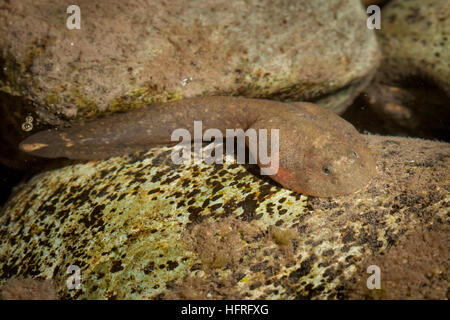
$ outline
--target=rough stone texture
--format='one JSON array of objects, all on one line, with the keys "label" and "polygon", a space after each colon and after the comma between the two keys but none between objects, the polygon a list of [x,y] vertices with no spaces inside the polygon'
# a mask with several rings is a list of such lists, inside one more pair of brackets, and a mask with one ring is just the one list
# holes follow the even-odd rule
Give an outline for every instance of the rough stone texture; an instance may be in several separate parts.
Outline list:
[{"label": "rough stone texture", "polygon": [[[369,257],[366,262],[361,264],[360,272],[356,274],[354,283],[347,288],[348,298],[353,299],[444,299],[450,299],[449,277],[450,261],[449,253],[450,233],[450,224],[438,217],[432,224],[419,226],[416,231],[402,238],[397,245],[390,248],[385,252]],[[367,268],[371,265],[380,266],[381,276],[381,290],[368,290],[367,285]]]},{"label": "rough stone texture", "polygon": [[[257,167],[232,164],[219,165],[187,164],[176,166],[170,160],[171,148],[159,148],[125,157],[73,165],[42,173],[18,188],[3,209],[0,219],[0,286],[12,277],[54,279],[59,298],[155,299],[168,298],[254,298],[277,299],[308,298],[339,298],[347,296],[346,286],[366,259],[394,248],[401,237],[438,223],[449,225],[450,145],[445,143],[394,137],[368,136],[369,145],[378,155],[377,169],[378,175],[366,188],[352,195],[331,199],[308,198],[281,188],[269,179],[256,175]],[[78,265],[83,273],[81,290],[66,290],[67,268],[71,265]],[[444,242],[443,254],[448,258],[448,242]],[[436,265],[448,276],[448,267]]]},{"label": "rough stone texture", "polygon": [[378,34],[384,56],[381,73],[378,78],[384,82],[397,82],[405,78],[412,77],[424,78],[432,81],[441,87],[450,97],[450,2],[446,0],[392,0],[382,9],[382,27]]},{"label": "rough stone texture", "polygon": [[82,0],[77,2],[81,10],[81,30],[68,30],[65,25],[69,1],[38,1],[25,0],[5,2],[0,6],[1,90],[25,97],[37,103],[36,112],[40,121],[55,125],[77,116],[84,118],[96,115],[100,112],[136,108],[149,103],[202,95],[239,95],[280,99],[314,100],[326,95],[334,95],[335,99],[325,98],[318,103],[341,113],[371,76],[379,60],[375,35],[365,27],[365,13],[359,0],[313,1],[233,1],[232,6],[227,0],[203,1],[116,1],[98,2]]},{"label": "rough stone texture", "polygon": [[53,284],[52,280],[44,280],[42,281],[30,279],[10,279],[2,289],[0,293],[0,299],[7,300],[56,300],[56,291]]}]

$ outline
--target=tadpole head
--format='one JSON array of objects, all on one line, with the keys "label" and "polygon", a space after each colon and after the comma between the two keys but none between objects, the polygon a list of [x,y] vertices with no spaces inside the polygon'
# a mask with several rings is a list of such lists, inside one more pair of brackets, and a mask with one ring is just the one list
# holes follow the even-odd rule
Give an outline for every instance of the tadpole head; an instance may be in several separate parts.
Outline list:
[{"label": "tadpole head", "polygon": [[291,146],[285,150],[288,158],[281,160],[279,173],[271,177],[285,187],[303,194],[320,197],[332,197],[350,194],[364,188],[376,174],[376,159],[366,144],[364,138],[355,131],[354,137],[350,139],[344,135],[340,136],[325,135],[311,143],[300,148],[296,148]]}]

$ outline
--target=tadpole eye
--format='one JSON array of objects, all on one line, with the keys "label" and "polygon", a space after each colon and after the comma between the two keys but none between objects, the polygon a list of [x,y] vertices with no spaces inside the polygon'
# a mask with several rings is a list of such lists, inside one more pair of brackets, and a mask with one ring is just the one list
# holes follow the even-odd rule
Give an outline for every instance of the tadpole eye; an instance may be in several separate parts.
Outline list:
[{"label": "tadpole eye", "polygon": [[325,164],[322,168],[323,173],[327,175],[330,175],[332,172],[331,168],[329,164]]}]

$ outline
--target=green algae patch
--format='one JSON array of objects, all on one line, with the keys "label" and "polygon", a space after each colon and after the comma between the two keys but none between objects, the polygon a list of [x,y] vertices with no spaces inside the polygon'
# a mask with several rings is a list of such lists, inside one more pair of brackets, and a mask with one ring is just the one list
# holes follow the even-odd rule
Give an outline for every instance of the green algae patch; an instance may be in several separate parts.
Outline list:
[{"label": "green algae patch", "polygon": [[154,104],[176,100],[184,98],[181,92],[169,92],[160,90],[156,85],[145,85],[131,90],[124,95],[118,97],[113,100],[108,108],[108,112],[111,113],[119,111],[126,111],[145,107]]}]

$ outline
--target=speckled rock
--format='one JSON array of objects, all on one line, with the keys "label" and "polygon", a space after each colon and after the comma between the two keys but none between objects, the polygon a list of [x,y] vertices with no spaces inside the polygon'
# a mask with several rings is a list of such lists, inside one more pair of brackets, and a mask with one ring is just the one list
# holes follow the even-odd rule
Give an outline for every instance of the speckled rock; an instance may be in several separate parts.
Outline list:
[{"label": "speckled rock", "polygon": [[359,0],[321,1],[233,1],[233,6],[226,0],[202,1],[119,1],[97,2],[81,0],[76,3],[81,8],[81,30],[69,30],[65,24],[68,15],[65,10],[72,1],[34,1],[6,2],[0,8],[1,90],[30,99],[38,105],[36,112],[40,120],[53,125],[68,118],[93,116],[100,112],[136,108],[148,103],[202,95],[243,95],[251,97],[271,97],[279,99],[319,99],[322,95],[334,94],[337,98],[321,100],[322,105],[342,112],[359,91],[378,63],[377,45],[374,33],[365,28],[365,14]]},{"label": "speckled rock", "polygon": [[[331,199],[308,198],[284,189],[269,179],[255,174],[257,167],[232,164],[217,165],[195,164],[174,165],[170,158],[171,148],[158,148],[128,156],[114,158],[104,161],[81,163],[42,173],[18,188],[3,209],[0,218],[0,286],[11,278],[53,279],[59,299],[86,299],[238,298],[292,299],[297,298],[338,298],[345,296],[344,285],[354,274],[358,266],[368,257],[394,246],[402,235],[414,233],[416,228],[439,222],[448,224],[450,180],[450,144],[414,139],[374,136],[368,136],[370,148],[378,154],[377,170],[379,174],[365,189],[348,196]],[[81,288],[72,290],[66,289],[67,269],[71,264],[81,268]]]},{"label": "speckled rock", "polygon": [[405,78],[412,77],[424,78],[432,81],[439,85],[450,97],[450,2],[446,0],[412,0],[408,1],[398,0],[392,0],[382,9],[382,27],[379,33],[379,39],[384,55],[380,79],[385,82],[397,82]]}]

